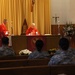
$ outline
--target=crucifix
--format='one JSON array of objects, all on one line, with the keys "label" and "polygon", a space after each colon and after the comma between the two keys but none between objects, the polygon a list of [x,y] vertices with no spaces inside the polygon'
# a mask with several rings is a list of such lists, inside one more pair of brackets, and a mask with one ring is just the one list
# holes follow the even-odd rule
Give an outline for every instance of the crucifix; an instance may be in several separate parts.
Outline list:
[{"label": "crucifix", "polygon": [[32,18],[32,22],[34,22],[34,8],[35,0],[31,0],[31,6]]},{"label": "crucifix", "polygon": [[58,23],[58,19],[59,17],[55,15],[53,18],[54,18],[55,22],[56,25]]},{"label": "crucifix", "polygon": [[31,0],[31,12],[33,12],[34,4],[35,4],[35,0]]},{"label": "crucifix", "polygon": [[56,16],[56,13],[54,17],[53,17],[55,21],[55,25],[56,23],[58,26],[58,35],[60,35],[60,30],[59,19],[58,21],[59,16]]}]

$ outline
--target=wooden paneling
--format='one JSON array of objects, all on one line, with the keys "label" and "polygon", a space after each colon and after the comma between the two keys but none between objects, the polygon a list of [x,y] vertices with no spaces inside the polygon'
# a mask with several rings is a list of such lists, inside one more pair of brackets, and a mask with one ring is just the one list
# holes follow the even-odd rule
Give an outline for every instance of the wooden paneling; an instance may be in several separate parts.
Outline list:
[{"label": "wooden paneling", "polygon": [[[58,25],[51,25],[51,31],[52,35],[58,35],[58,34],[60,31],[60,33],[62,37],[64,33],[63,30],[63,26],[65,25],[60,25],[58,28]],[[74,26],[75,28],[75,24],[73,24]],[[59,27],[59,31],[58,30]]]},{"label": "wooden paneling", "polygon": [[35,44],[33,42],[40,38],[43,39],[44,43],[44,48],[45,50],[49,50],[51,48],[58,48],[58,42],[60,38],[60,36],[58,35],[47,35],[49,36],[45,35],[41,35],[43,36],[12,36],[12,46],[16,53],[17,54],[18,54],[20,50],[26,49],[26,48],[33,51],[35,47],[34,48]]},{"label": "wooden paneling", "polygon": [[60,25],[58,28],[58,25],[51,25],[51,31],[52,35],[58,35],[59,32],[61,35],[63,35],[63,26],[65,25]]},{"label": "wooden paneling", "polygon": [[28,48],[27,47],[27,38],[24,36],[12,36],[12,46],[15,51],[16,54],[18,54],[20,50]]},{"label": "wooden paneling", "polygon": [[46,39],[46,49],[48,50],[54,48],[58,48],[58,44],[60,37],[59,35],[54,35],[50,36],[47,36]]},{"label": "wooden paneling", "polygon": [[[52,35],[58,35],[58,25],[51,25],[51,29]],[[75,48],[75,35],[71,36],[73,37],[68,37],[71,45],[71,47]],[[63,26],[65,25],[60,25],[59,28],[60,32],[60,36],[64,36]],[[75,24],[73,24],[73,25],[75,29]]]}]

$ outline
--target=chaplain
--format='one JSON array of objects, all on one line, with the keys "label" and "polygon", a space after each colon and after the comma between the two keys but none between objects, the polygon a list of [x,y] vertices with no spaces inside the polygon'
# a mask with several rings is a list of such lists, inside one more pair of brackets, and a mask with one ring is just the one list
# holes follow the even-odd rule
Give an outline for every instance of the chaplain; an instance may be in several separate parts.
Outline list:
[{"label": "chaplain", "polygon": [[33,24],[27,29],[26,34],[27,36],[31,36],[40,35],[40,34],[36,27],[35,28],[35,23],[31,23]]},{"label": "chaplain", "polygon": [[1,37],[6,36],[8,35],[8,31],[6,26],[7,22],[7,19],[4,19],[2,24],[0,26],[0,33]]}]

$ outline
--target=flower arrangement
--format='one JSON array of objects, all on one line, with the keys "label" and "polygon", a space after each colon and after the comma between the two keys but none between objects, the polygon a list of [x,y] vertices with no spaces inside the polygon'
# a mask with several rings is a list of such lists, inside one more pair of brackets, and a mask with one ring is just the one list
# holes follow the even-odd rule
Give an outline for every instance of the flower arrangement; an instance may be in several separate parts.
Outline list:
[{"label": "flower arrangement", "polygon": [[74,33],[74,28],[73,24],[66,24],[66,26],[65,24],[63,28],[64,32],[64,36],[72,36]]},{"label": "flower arrangement", "polygon": [[32,52],[30,50],[26,49],[22,50],[19,52],[19,55],[30,55]]},{"label": "flower arrangement", "polygon": [[50,55],[54,55],[57,49],[55,48],[51,48],[53,49],[49,49],[48,52]]}]

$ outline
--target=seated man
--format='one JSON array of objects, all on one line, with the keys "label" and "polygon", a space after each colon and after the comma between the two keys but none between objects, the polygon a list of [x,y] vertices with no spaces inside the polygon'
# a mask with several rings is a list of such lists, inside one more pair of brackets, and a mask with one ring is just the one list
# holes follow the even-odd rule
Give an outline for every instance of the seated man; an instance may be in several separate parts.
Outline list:
[{"label": "seated man", "polygon": [[75,54],[75,50],[71,49],[70,46],[69,40],[66,38],[61,38],[59,41],[59,50],[56,51],[55,55],[51,57],[49,62],[48,65],[50,66],[51,65],[64,64],[74,64],[74,62],[72,58],[73,58]]},{"label": "seated man", "polygon": [[31,35],[29,36],[34,35],[40,35],[40,34],[36,28],[35,25],[35,23],[32,23],[32,26],[27,29],[26,34],[27,35]]},{"label": "seated man", "polygon": [[9,38],[7,37],[3,37],[1,41],[2,41],[2,47],[0,47],[0,56],[11,56],[15,55],[14,51],[11,47],[10,49],[8,45],[9,43]]},{"label": "seated man", "polygon": [[39,39],[40,40],[37,40],[35,44],[36,50],[35,50],[29,55],[28,59],[32,59],[39,58],[48,58],[49,54],[45,53],[42,48],[43,48],[44,44],[44,42],[43,41]]}]

